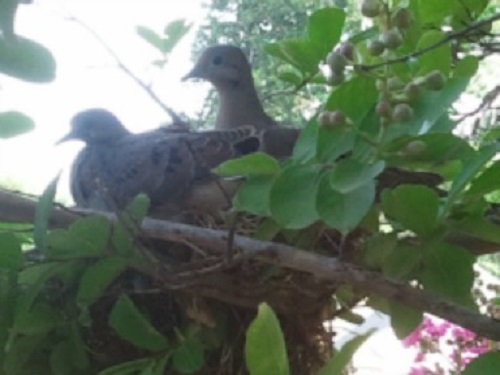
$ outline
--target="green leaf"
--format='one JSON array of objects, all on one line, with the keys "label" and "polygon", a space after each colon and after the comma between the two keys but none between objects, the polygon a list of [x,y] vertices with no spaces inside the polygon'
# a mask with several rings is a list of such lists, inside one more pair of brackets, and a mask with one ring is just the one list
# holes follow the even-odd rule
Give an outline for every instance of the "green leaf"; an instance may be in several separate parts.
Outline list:
[{"label": "green leaf", "polygon": [[468,190],[464,193],[464,198],[469,199],[479,198],[487,194],[500,189],[500,161],[496,161],[486,169],[476,178],[472,181]]},{"label": "green leaf", "polygon": [[159,35],[153,30],[145,26],[137,26],[136,29],[137,34],[141,37],[152,46],[158,50],[159,52],[163,52],[163,41],[160,35]]},{"label": "green leaf", "polygon": [[324,8],[319,10],[318,10],[311,14],[308,19],[307,31],[309,39],[313,42],[318,45],[320,53],[323,57],[339,42],[345,19],[345,13],[341,10],[337,8]]},{"label": "green leaf", "polygon": [[204,352],[202,344],[194,338],[190,338],[185,340],[173,351],[172,355],[172,359],[173,367],[178,371],[182,373],[188,374],[192,374],[197,372],[203,367],[204,363]]},{"label": "green leaf", "polygon": [[455,178],[447,198],[443,212],[443,214],[447,213],[458,198],[460,194],[474,177],[484,166],[488,162],[489,162],[500,149],[499,145],[494,144],[485,147],[479,150],[472,156],[465,160],[461,171]]},{"label": "green leaf", "polygon": [[98,261],[91,266],[87,268],[80,281],[78,291],[76,297],[76,302],[81,306],[87,306],[92,304],[101,297],[101,296],[108,287],[123,271],[127,269],[128,265],[127,261],[121,258],[114,257],[110,258],[105,258]]},{"label": "green leaf", "polygon": [[104,254],[107,248],[108,242],[110,237],[111,225],[107,219],[103,217],[85,217],[78,220],[70,226],[68,230],[57,229],[50,232],[47,236],[47,245],[48,249],[47,254],[48,258],[65,259],[69,259],[86,258],[100,256]]},{"label": "green leaf", "polygon": [[[419,75],[423,75],[437,69],[442,72],[445,76],[448,76],[450,69],[452,58],[451,51],[451,47],[449,43],[444,43],[443,45],[428,51],[417,57],[420,68],[418,72]],[[420,39],[417,46],[417,50],[422,50],[442,40],[445,36],[444,32],[433,30],[424,33]]]},{"label": "green leaf", "polygon": [[317,149],[317,157],[320,161],[329,162],[335,161],[341,156],[352,150],[354,144],[355,136],[354,132],[353,132],[348,129],[341,128],[329,129],[321,126],[318,130],[316,151]]},{"label": "green leaf", "polygon": [[372,180],[345,193],[332,189],[330,184],[331,180],[330,176],[325,175],[322,180],[319,186],[316,203],[316,209],[320,217],[327,225],[338,230],[345,235],[356,227],[367,213],[375,199],[375,182]]},{"label": "green leaf", "polygon": [[253,176],[248,179],[239,189],[233,201],[234,207],[238,210],[261,216],[266,216],[270,215],[270,196],[275,178],[272,176]]},{"label": "green leaf", "polygon": [[[19,291],[17,281],[17,274],[11,271],[3,269],[0,269],[0,347],[6,348],[12,325],[13,314],[16,302],[17,294]],[[4,363],[4,359],[6,354],[6,350],[0,350],[0,363]]]},{"label": "green leaf", "polygon": [[420,277],[425,289],[438,295],[449,298],[458,303],[470,308],[475,308],[475,304],[471,296],[471,291],[474,279],[473,270],[473,266],[475,259],[471,253],[459,247],[443,243],[434,243],[427,246],[424,256],[424,266],[421,272]]},{"label": "green leaf", "polygon": [[382,261],[382,270],[385,276],[398,279],[407,279],[418,267],[421,263],[423,254],[419,248],[404,244],[400,244]]},{"label": "green leaf", "polygon": [[97,375],[137,375],[138,371],[140,371],[146,368],[151,364],[154,359],[148,358],[141,358],[135,360],[119,364],[114,366],[109,367],[99,372]]},{"label": "green leaf", "polygon": [[[78,373],[78,370],[88,370],[89,363],[86,354],[86,349],[84,341],[75,342],[73,339],[66,339],[61,341],[53,347],[50,356],[50,366],[53,374],[62,375]],[[84,359],[80,358],[83,354]]]},{"label": "green leaf", "polygon": [[265,175],[274,175],[280,172],[280,165],[276,159],[264,153],[254,153],[252,154],[246,155],[239,158],[226,161],[213,170],[217,174],[227,176],[244,175],[242,176]]},{"label": "green leaf", "polygon": [[152,351],[158,351],[165,350],[168,346],[168,342],[166,338],[154,328],[151,324],[137,308],[127,295],[121,295],[115,304],[109,316],[109,323],[119,336],[140,348]]},{"label": "green leaf", "polygon": [[[327,100],[326,105],[326,109],[333,111],[334,110],[340,110],[357,125],[364,118],[373,107],[377,99],[378,95],[375,85],[375,80],[370,77],[358,75],[339,86],[333,91]],[[356,97],[356,101],[352,99]]]},{"label": "green leaf", "polygon": [[5,0],[0,2],[0,30],[3,35],[1,36],[9,40],[14,40],[14,25],[17,8],[19,4],[19,0]]},{"label": "green leaf", "polygon": [[479,59],[475,56],[468,55],[463,58],[457,62],[455,68],[453,72],[453,77],[471,77],[475,75],[478,69],[479,65]]},{"label": "green leaf", "polygon": [[349,158],[349,159],[340,160],[330,173],[330,184],[332,188],[342,193],[346,193],[355,190],[364,185],[372,181],[384,170],[385,164],[383,161],[378,161],[371,165],[368,165]]},{"label": "green leaf", "polygon": [[371,268],[380,268],[384,264],[386,259],[394,250],[397,243],[397,236],[393,233],[378,233],[367,240],[363,256],[364,264]]},{"label": "green leaf", "polygon": [[164,34],[167,38],[163,42],[163,50],[162,50],[164,54],[170,53],[173,49],[183,37],[187,34],[191,27],[191,24],[187,24],[184,19],[180,19],[169,22],[164,30]]},{"label": "green leaf", "polygon": [[317,152],[316,141],[318,138],[319,127],[316,121],[312,120],[313,121],[309,121],[305,128],[301,131],[294,147],[292,158],[298,162],[305,162],[309,161],[315,157]]},{"label": "green leaf", "polygon": [[15,235],[11,233],[7,232],[4,233],[0,232],[0,269],[3,269],[13,271],[19,271],[24,263],[24,257],[22,252],[21,245]]},{"label": "green leaf", "polygon": [[112,243],[118,254],[125,257],[129,257],[135,255],[136,246],[136,242],[135,238],[140,234],[140,228],[141,222],[147,213],[150,205],[150,200],[148,196],[144,194],[138,194],[128,205],[120,216],[120,220],[113,225],[112,238]]},{"label": "green leaf", "polygon": [[431,23],[437,24],[441,24],[442,20],[447,16],[452,15],[453,11],[454,1],[437,1],[419,0],[418,5],[419,13],[422,24]]},{"label": "green leaf", "polygon": [[275,56],[284,60],[302,71],[312,74],[318,71],[318,67],[320,62],[323,57],[314,44],[308,40],[298,39],[293,40],[288,40],[283,42],[271,44],[267,46],[266,51]]},{"label": "green leaf", "polygon": [[500,368],[500,352],[496,351],[490,351],[492,352],[485,353],[474,359],[469,363],[463,371],[461,375],[497,375]]},{"label": "green leaf", "polygon": [[50,51],[43,46],[35,42],[18,35],[15,40],[9,40],[6,38],[0,38],[0,72],[15,78],[21,79],[29,82],[42,83],[49,82],[53,80],[55,76],[56,63]]},{"label": "green leaf", "polygon": [[32,119],[26,115],[20,112],[16,111],[9,111],[0,113],[0,137],[5,139],[13,137],[30,131],[35,127],[34,123]]},{"label": "green leaf", "polygon": [[283,333],[280,327],[279,321],[270,306],[262,302],[259,306],[257,316],[247,329],[245,347],[245,358],[248,371],[252,375],[266,375],[270,374],[277,375],[288,375],[290,372]]},{"label": "green leaf", "polygon": [[419,326],[423,319],[423,312],[415,310],[406,306],[395,302],[389,301],[389,305],[390,317],[391,325],[396,335],[400,339],[405,338]]},{"label": "green leaf", "polygon": [[435,191],[425,186],[407,185],[401,185],[391,191],[385,190],[382,195],[382,208],[385,214],[389,217],[396,220],[406,228],[414,232],[419,235],[428,235],[434,230],[437,223],[440,203],[439,198]]},{"label": "green leaf", "polygon": [[44,252],[46,251],[46,247],[47,233],[48,225],[53,206],[53,203],[57,188],[57,185],[60,175],[59,173],[50,183],[46,188],[43,193],[40,197],[35,210],[35,214],[34,239],[36,247],[41,251]]},{"label": "green leaf", "polygon": [[277,177],[271,189],[270,200],[270,207],[273,218],[281,225],[285,228],[292,229],[300,229],[308,226],[315,222],[319,218],[316,209],[316,193],[320,178],[320,169],[309,165],[293,165],[284,169],[282,173]]},{"label": "green leaf", "polygon": [[[465,160],[476,151],[463,139],[452,134],[432,133],[423,135],[410,137],[403,137],[393,141],[386,146],[385,151],[392,154],[389,156],[388,160],[392,165],[396,165],[400,164],[404,165],[413,162],[434,164],[443,163],[450,160]],[[406,147],[413,141],[422,142],[425,146],[422,151],[415,155],[409,154],[405,152]]]},{"label": "green leaf", "polygon": [[339,352],[335,354],[327,363],[324,367],[320,369],[317,375],[340,375],[344,374],[346,366],[349,364],[354,354],[363,343],[373,334],[374,330],[372,329],[365,334],[357,336],[349,341],[343,345]]},{"label": "green leaf", "polygon": [[2,369],[6,375],[11,375],[24,374],[23,370],[30,362],[30,360],[36,350],[42,345],[44,336],[38,335],[34,336],[20,336],[15,339],[10,346],[4,361],[2,364]]},{"label": "green leaf", "polygon": [[60,322],[62,318],[61,314],[55,309],[44,303],[40,302],[35,304],[28,310],[24,309],[15,313],[13,326],[11,331],[18,334],[31,335],[46,334],[56,327]]}]

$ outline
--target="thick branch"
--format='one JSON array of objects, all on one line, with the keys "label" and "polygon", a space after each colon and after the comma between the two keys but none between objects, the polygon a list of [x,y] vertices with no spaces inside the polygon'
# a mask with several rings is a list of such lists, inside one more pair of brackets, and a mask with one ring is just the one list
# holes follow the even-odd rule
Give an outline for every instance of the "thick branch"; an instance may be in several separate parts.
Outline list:
[{"label": "thick branch", "polygon": [[[256,258],[263,262],[272,264],[308,273],[317,278],[329,281],[351,285],[367,293],[372,293],[415,309],[426,311],[469,329],[482,336],[500,341],[500,322],[468,310],[455,304],[437,297],[396,280],[390,279],[377,272],[371,271],[349,263],[343,262],[331,257],[322,256],[286,245],[256,240],[241,236],[234,236],[233,249],[239,253],[239,257]],[[228,233],[224,231],[212,230],[189,225],[145,218],[141,225],[143,233],[149,237],[177,242],[189,241],[224,256],[227,247]],[[0,189],[0,221],[33,222],[35,202]],[[75,221],[81,213],[102,215],[111,220],[116,220],[115,215],[108,213],[78,211],[74,214],[59,208],[54,210],[51,220],[52,225],[68,225]]]}]

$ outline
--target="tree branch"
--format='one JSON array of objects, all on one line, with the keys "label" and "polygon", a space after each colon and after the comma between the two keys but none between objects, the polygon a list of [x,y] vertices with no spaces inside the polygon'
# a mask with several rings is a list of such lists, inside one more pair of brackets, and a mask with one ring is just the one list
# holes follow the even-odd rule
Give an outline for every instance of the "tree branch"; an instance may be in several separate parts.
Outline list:
[{"label": "tree branch", "polygon": [[70,16],[70,20],[76,23],[84,29],[94,37],[105,50],[115,61],[119,68],[150,96],[150,98],[162,108],[172,119],[173,123],[184,123],[180,117],[169,107],[164,103],[161,100],[155,92],[151,88],[151,87],[144,82],[136,75],[124,64],[116,53],[106,42],[102,37],[89,26],[85,23],[74,16]]},{"label": "tree branch", "polygon": [[[233,239],[234,250],[240,255],[236,258],[255,258],[263,262],[307,273],[322,280],[350,285],[364,292],[374,294],[417,310],[426,311],[471,330],[482,336],[495,340],[500,341],[500,322],[472,311],[399,281],[388,278],[381,274],[331,257],[322,256],[287,245],[256,240],[237,235]],[[140,228],[147,237],[182,243],[187,240],[221,255],[225,255],[228,237],[227,231],[214,230],[183,224],[144,218]],[[35,202],[7,191],[0,189],[0,221],[9,222],[33,222]],[[117,221],[115,214],[80,210],[71,213],[59,207],[53,210],[50,222],[53,225],[69,225],[82,215],[101,215],[112,221]]]},{"label": "tree branch", "polygon": [[384,66],[392,65],[398,63],[405,62],[409,60],[417,57],[439,47],[444,44],[456,39],[464,37],[471,32],[500,19],[500,13],[492,16],[481,21],[476,22],[468,26],[461,30],[455,32],[449,33],[443,38],[437,42],[429,46],[414,52],[410,54],[399,57],[394,59],[386,60],[386,61],[371,65],[354,65],[355,68],[359,70],[364,72],[368,72],[377,68]]}]

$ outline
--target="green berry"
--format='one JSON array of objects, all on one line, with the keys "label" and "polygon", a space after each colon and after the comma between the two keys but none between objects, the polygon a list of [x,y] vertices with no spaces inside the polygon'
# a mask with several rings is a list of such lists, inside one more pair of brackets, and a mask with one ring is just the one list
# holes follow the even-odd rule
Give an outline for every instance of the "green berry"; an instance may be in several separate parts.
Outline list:
[{"label": "green berry", "polygon": [[385,44],[378,40],[370,40],[367,45],[368,50],[371,55],[373,56],[377,56],[381,55],[384,52],[385,48]]},{"label": "green berry", "polygon": [[361,12],[365,17],[372,18],[377,17],[380,13],[380,4],[379,0],[363,0],[361,4]]},{"label": "green berry", "polygon": [[445,78],[443,74],[438,70],[434,70],[429,73],[425,76],[425,80],[424,83],[426,88],[433,91],[437,91],[441,90],[444,86]]},{"label": "green berry", "polygon": [[398,8],[393,14],[391,18],[392,24],[393,26],[398,28],[400,30],[404,30],[408,29],[411,23],[411,14],[409,10],[405,8]]},{"label": "green berry", "polygon": [[341,111],[337,110],[335,111],[330,113],[330,118],[331,124],[338,125],[344,125],[346,122],[346,118],[344,114]]},{"label": "green berry", "polygon": [[344,71],[347,61],[346,59],[341,53],[337,52],[330,52],[327,56],[326,61],[330,68],[333,73],[340,74]]},{"label": "green berry", "polygon": [[398,77],[395,76],[390,78],[387,81],[387,87],[389,91],[394,91],[402,89],[404,86],[404,82]]},{"label": "green berry", "polygon": [[352,43],[348,41],[343,43],[342,43],[339,48],[339,51],[341,55],[342,55],[348,60],[352,61],[354,58],[354,47]]},{"label": "green berry", "polygon": [[333,72],[332,73],[328,78],[328,81],[331,85],[336,86],[341,84],[346,79],[342,71],[340,74]]},{"label": "green berry", "polygon": [[321,126],[327,126],[331,125],[331,112],[327,111],[324,111],[320,113],[317,118],[318,124]]},{"label": "green berry", "polygon": [[387,49],[395,49],[401,45],[402,41],[402,36],[398,29],[394,28],[389,30],[388,30],[384,33],[381,36],[381,41]]},{"label": "green berry", "polygon": [[405,122],[409,120],[413,117],[413,110],[408,104],[404,103],[398,103],[394,108],[392,114],[392,120],[396,122]]},{"label": "green berry", "polygon": [[380,117],[389,118],[391,117],[391,112],[392,114],[391,107],[391,106],[389,102],[384,100],[382,100],[378,102],[376,106],[376,112]]},{"label": "green berry", "polygon": [[404,92],[406,95],[409,101],[414,101],[418,99],[421,91],[420,86],[412,82],[409,82],[405,87]]},{"label": "green berry", "polygon": [[406,155],[411,156],[418,156],[422,154],[426,149],[427,147],[425,143],[423,141],[419,140],[415,140],[410,142],[405,146],[403,153],[404,152]]}]

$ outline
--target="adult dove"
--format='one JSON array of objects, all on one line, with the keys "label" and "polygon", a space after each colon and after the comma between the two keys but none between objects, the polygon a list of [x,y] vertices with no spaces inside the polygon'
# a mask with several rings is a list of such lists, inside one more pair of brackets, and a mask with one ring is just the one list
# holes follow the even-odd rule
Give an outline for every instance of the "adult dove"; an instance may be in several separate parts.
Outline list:
[{"label": "adult dove", "polygon": [[280,125],[266,113],[259,99],[252,74],[251,67],[247,58],[241,49],[235,46],[227,45],[217,45],[204,50],[193,68],[184,78],[198,78],[206,80],[214,86],[218,94],[219,106],[215,122],[215,129],[230,129],[246,125],[252,125],[258,130],[261,141],[261,150],[279,158],[290,156],[299,133],[298,129],[287,128]]},{"label": "adult dove", "polygon": [[[247,127],[227,131],[195,132],[170,131],[166,128],[135,134],[129,132],[116,116],[106,110],[97,108],[83,111],[75,115],[71,122],[71,130],[60,142],[75,139],[85,142],[85,146],[74,161],[70,175],[71,192],[77,206],[101,210],[113,211],[122,209],[139,193],[146,193],[151,200],[151,216],[166,217],[173,216],[183,211],[198,210],[220,210],[229,204],[229,198],[238,185],[234,180],[215,180],[209,171],[224,161],[242,154],[246,148],[255,146],[238,147],[252,136],[254,129]],[[197,193],[198,188],[207,189],[207,185],[212,186],[212,196]]]}]

